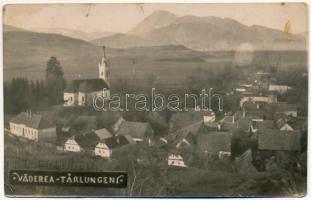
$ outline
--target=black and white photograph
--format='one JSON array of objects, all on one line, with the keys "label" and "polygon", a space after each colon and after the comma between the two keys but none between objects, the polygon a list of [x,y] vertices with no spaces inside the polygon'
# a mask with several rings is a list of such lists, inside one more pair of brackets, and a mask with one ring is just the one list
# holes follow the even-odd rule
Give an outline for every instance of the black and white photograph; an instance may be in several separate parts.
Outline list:
[{"label": "black and white photograph", "polygon": [[152,197],[156,198],[241,197],[297,198],[307,196],[308,104],[308,4],[304,2],[233,3],[67,3],[8,3],[2,6],[3,58],[3,110],[4,192],[6,197]]}]

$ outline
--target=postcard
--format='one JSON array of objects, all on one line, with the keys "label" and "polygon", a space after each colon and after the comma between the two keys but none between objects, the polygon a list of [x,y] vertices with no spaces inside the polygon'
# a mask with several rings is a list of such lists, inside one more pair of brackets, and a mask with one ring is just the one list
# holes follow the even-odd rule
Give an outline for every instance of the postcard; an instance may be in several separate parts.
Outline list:
[{"label": "postcard", "polygon": [[141,3],[35,4],[6,4],[3,8],[3,47],[4,151],[4,189],[6,197],[261,197],[304,197],[307,192],[308,78],[308,5],[304,3]]}]

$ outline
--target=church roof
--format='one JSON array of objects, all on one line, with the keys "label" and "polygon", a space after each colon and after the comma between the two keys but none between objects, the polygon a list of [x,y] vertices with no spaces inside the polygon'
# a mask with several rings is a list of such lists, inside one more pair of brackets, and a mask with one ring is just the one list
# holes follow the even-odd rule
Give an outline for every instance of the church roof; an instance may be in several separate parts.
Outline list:
[{"label": "church roof", "polygon": [[69,93],[84,92],[89,92],[100,91],[104,89],[102,88],[110,89],[104,79],[84,79],[82,80],[74,80],[68,85],[64,91],[65,92]]}]

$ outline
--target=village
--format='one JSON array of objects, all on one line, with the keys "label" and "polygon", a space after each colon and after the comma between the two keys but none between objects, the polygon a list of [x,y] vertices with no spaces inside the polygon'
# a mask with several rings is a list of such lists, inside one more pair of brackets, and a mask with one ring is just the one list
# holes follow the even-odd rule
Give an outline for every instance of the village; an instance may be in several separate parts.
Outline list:
[{"label": "village", "polygon": [[[180,169],[193,168],[213,170],[223,170],[238,173],[252,173],[266,171],[276,168],[280,163],[292,166],[299,171],[306,171],[306,166],[299,156],[306,151],[307,119],[299,116],[296,104],[278,101],[277,95],[296,89],[289,86],[273,84],[271,74],[266,70],[254,71],[251,77],[231,89],[224,95],[234,95],[239,97],[239,110],[234,112],[225,112],[220,115],[210,109],[206,111],[194,108],[181,112],[173,112],[169,117],[159,111],[148,111],[144,120],[129,120],[122,112],[114,111],[97,112],[92,110],[93,99],[98,96],[110,97],[110,67],[106,60],[105,47],[98,66],[99,78],[73,80],[63,92],[64,104],[54,107],[52,112],[35,112],[28,110],[10,118],[5,134],[12,139],[33,145],[40,144],[54,150],[52,154],[81,156],[91,158],[97,158],[108,163],[118,159],[118,155],[127,153],[131,154],[131,148],[138,148],[138,154],[129,156],[138,164],[145,165],[165,166]],[[151,151],[153,157],[145,155]]]}]

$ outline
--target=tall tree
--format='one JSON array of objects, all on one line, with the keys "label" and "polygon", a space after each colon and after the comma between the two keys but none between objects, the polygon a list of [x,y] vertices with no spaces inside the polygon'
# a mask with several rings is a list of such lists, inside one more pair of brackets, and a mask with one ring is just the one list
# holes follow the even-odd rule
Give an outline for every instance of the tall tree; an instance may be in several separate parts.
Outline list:
[{"label": "tall tree", "polygon": [[62,68],[60,63],[57,59],[56,57],[52,56],[48,61],[47,63],[46,74],[45,76],[47,85],[47,89],[48,93],[47,95],[49,99],[50,104],[55,105],[53,104],[58,104],[62,103],[63,97],[63,91],[65,87],[65,81],[63,77],[63,73]]}]

